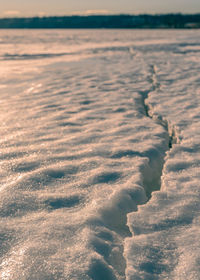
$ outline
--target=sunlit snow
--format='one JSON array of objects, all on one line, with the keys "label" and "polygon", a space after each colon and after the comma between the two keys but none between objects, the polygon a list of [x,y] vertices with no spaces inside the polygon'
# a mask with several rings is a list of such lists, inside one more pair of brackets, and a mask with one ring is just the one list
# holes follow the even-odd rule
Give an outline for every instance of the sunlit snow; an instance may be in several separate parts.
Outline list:
[{"label": "sunlit snow", "polygon": [[0,30],[0,73],[1,77],[0,94],[0,162],[1,166],[0,205],[0,279],[5,280],[154,280],[160,279],[179,280],[200,280],[200,117],[200,30],[79,30]]}]

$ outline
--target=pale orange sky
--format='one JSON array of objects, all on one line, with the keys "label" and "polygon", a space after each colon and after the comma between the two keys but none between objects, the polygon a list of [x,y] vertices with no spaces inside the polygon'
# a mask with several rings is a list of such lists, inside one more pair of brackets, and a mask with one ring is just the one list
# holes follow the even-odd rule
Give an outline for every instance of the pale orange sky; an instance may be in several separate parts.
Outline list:
[{"label": "pale orange sky", "polygon": [[142,13],[175,13],[179,12],[186,13],[196,13],[200,12],[200,0],[160,0],[102,0],[100,1],[94,0],[30,0],[0,0],[0,16],[3,17],[11,16],[15,16],[56,15],[81,14],[88,14],[125,13],[129,13],[133,14]]}]

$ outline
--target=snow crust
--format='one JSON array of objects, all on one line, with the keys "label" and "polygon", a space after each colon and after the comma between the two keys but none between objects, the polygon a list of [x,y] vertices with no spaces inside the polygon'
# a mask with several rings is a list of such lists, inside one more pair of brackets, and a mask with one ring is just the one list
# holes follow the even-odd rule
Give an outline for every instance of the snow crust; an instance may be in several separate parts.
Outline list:
[{"label": "snow crust", "polygon": [[0,96],[1,146],[0,161],[1,165],[0,206],[0,279],[5,280],[63,280],[119,280],[184,279],[199,280],[200,248],[199,242],[200,226],[199,149],[200,145],[199,130],[199,93],[199,57],[200,37],[199,31],[100,30],[26,31],[1,31],[0,56],[3,64],[0,68],[1,76]]}]

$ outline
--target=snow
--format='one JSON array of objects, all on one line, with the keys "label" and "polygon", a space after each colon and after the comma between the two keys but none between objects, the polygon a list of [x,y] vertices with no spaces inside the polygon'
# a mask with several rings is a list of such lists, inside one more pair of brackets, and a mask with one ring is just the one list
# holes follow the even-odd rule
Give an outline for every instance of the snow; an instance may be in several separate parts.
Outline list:
[{"label": "snow", "polygon": [[0,275],[3,280],[51,279],[90,280],[181,279],[199,280],[199,265],[200,256],[199,237],[200,232],[199,201],[199,162],[200,158],[199,149],[199,77],[199,30],[183,30],[89,30],[13,31],[1,30],[0,56],[3,63],[0,69],[1,75],[0,100],[1,139],[0,234]]}]

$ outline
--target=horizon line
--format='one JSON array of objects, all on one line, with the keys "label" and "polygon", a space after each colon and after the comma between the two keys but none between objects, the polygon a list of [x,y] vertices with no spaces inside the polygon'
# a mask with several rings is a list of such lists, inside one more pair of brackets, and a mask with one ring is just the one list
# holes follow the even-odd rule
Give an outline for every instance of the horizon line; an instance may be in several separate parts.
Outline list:
[{"label": "horizon line", "polygon": [[154,16],[173,15],[181,15],[185,16],[190,15],[200,15],[200,10],[199,12],[191,13],[176,12],[172,12],[162,13],[164,12],[158,13],[113,13],[103,14],[99,13],[91,14],[74,14],[56,15],[40,15],[22,16],[0,16],[0,19],[17,19],[34,18],[49,18],[54,17],[52,18],[73,17],[86,17],[99,16],[103,17],[110,16],[142,16],[146,15],[150,16]]}]

